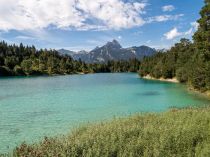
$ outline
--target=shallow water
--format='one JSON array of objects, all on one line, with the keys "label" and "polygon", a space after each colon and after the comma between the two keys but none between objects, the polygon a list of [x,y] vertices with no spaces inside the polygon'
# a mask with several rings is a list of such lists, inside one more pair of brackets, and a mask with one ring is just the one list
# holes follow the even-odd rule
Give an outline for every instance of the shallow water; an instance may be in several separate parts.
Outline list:
[{"label": "shallow water", "polygon": [[188,92],[183,85],[172,83],[146,80],[142,79],[135,73],[126,73],[114,74],[107,74],[70,75],[66,76],[44,77],[26,77],[4,78],[0,78],[0,152],[6,152],[14,147],[24,141],[28,142],[32,142],[40,140],[45,136],[51,136],[68,133],[71,128],[85,123],[97,121],[113,118],[115,116],[124,116],[139,112],[160,112],[172,107],[181,107],[209,104],[209,101],[203,98]]}]

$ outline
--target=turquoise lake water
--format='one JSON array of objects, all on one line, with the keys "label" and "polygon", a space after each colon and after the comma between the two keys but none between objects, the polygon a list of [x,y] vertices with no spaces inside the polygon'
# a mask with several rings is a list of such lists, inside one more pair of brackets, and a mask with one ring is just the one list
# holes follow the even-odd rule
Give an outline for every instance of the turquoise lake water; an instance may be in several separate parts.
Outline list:
[{"label": "turquoise lake water", "polygon": [[135,73],[126,73],[112,74],[107,74],[70,75],[66,76],[42,77],[26,77],[4,78],[0,78],[0,152],[6,152],[13,148],[17,145],[24,141],[29,142],[36,142],[46,136],[53,136],[68,133],[71,128],[76,127],[85,123],[111,119],[112,117],[124,116],[140,112],[157,112],[164,111],[172,107],[185,107],[191,105],[200,105],[209,104],[209,101],[203,98],[188,92],[183,85],[180,84],[146,80],[142,79]]}]

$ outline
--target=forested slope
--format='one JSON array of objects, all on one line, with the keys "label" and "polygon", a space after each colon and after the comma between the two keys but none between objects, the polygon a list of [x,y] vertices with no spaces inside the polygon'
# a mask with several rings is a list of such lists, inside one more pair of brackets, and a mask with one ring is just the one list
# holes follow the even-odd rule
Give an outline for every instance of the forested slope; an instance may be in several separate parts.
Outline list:
[{"label": "forested slope", "polygon": [[0,76],[33,75],[43,75],[66,74],[86,73],[107,72],[138,72],[140,62],[136,59],[125,61],[111,61],[102,64],[98,63],[88,64],[79,60],[79,61],[72,59],[72,57],[68,55],[62,55],[55,50],[51,50],[43,49],[38,50],[33,46],[23,46],[23,44],[18,45],[9,45],[3,41],[0,44]]},{"label": "forested slope", "polygon": [[200,13],[201,17],[198,21],[199,25],[197,32],[193,35],[193,42],[187,39],[181,39],[181,41],[173,46],[168,52],[164,53],[159,53],[151,57],[147,57],[143,59],[140,70],[140,75],[143,76],[149,75],[156,78],[161,78],[159,77],[167,78],[171,78],[176,77],[180,82],[184,82],[193,87],[194,89],[202,91],[206,91],[210,90],[210,0],[206,0],[205,5],[202,9]]}]

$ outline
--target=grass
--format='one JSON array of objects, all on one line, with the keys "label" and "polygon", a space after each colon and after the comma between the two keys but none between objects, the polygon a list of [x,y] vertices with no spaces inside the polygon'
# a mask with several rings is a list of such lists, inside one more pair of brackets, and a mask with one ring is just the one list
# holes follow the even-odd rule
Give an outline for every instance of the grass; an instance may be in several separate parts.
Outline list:
[{"label": "grass", "polygon": [[98,124],[88,125],[88,126],[77,129],[70,134],[62,137],[52,138],[46,138],[38,144],[28,145],[24,143],[15,149],[12,153],[13,156],[30,157],[34,156],[39,157],[45,156],[62,157],[68,156],[73,157],[113,157],[117,156],[122,157],[134,157],[138,156],[151,157],[202,157],[206,157],[210,156],[210,107],[205,108],[172,109],[166,112],[157,114],[152,114],[136,115],[126,118],[115,119],[111,121]]}]

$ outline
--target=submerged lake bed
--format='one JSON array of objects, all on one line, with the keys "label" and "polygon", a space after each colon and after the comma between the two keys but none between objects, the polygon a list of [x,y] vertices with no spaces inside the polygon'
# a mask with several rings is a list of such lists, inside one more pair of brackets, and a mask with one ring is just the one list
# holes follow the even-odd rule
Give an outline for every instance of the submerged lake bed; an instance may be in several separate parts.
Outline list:
[{"label": "submerged lake bed", "polygon": [[136,73],[105,73],[103,74],[73,75],[46,77],[24,77],[2,78],[0,80],[0,152],[6,152],[14,147],[24,141],[28,142],[32,142],[40,140],[45,136],[53,136],[67,133],[73,128],[88,122],[95,122],[110,119],[114,117],[119,117],[141,112],[161,112],[173,107],[182,107],[208,105],[210,101],[187,91],[184,85],[179,84],[141,79]]}]

